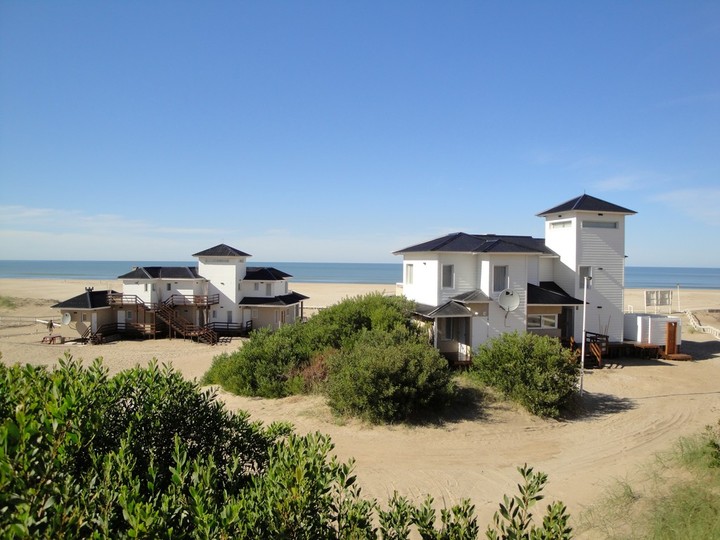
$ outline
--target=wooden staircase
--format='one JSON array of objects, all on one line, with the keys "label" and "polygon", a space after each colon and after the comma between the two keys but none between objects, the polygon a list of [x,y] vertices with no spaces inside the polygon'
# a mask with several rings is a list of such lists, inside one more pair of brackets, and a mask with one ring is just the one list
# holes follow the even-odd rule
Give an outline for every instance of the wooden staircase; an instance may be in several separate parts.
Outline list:
[{"label": "wooden staircase", "polygon": [[210,328],[198,326],[177,316],[176,312],[173,308],[174,304],[172,296],[169,300],[159,305],[155,312],[157,317],[167,324],[171,333],[175,333],[180,335],[185,338],[195,338],[199,341],[212,345],[218,343],[218,336],[216,332]]},{"label": "wooden staircase", "polygon": [[[170,335],[179,335],[185,338],[195,339],[200,342],[212,345],[218,343],[218,334],[210,328],[198,326],[178,316],[174,308],[177,305],[187,305],[191,304],[204,305],[209,305],[218,301],[218,295],[207,297],[194,296],[189,298],[184,296],[174,295],[164,302],[159,304],[148,304],[136,295],[125,295],[121,293],[112,293],[108,295],[108,304],[119,306],[135,306],[146,311],[154,313],[156,317],[165,323],[168,327]],[[90,335],[88,339],[93,342]],[[96,333],[100,333],[100,328]]]}]

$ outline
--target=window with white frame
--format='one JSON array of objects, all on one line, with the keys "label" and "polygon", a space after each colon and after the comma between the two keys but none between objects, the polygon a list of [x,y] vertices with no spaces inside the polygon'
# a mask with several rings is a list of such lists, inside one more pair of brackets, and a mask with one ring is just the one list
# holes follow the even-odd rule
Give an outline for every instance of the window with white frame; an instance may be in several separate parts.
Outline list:
[{"label": "window with white frame", "polygon": [[585,220],[581,223],[583,228],[593,228],[614,229],[618,229],[618,222],[614,221],[595,221]]},{"label": "window with white frame", "polygon": [[266,283],[266,293],[265,291],[266,296],[272,296],[272,284],[268,283],[267,285]]},{"label": "window with white frame", "polygon": [[579,289],[583,289],[585,285],[584,284],[585,278],[587,278],[587,288],[590,289],[592,281],[592,266],[579,266],[578,271],[578,277],[579,281],[578,285]]},{"label": "window with white frame", "polygon": [[560,221],[552,222],[550,224],[550,228],[556,229],[561,228],[567,228],[571,227],[571,221],[569,220],[562,220],[564,221]]},{"label": "window with white frame", "polygon": [[527,329],[558,329],[558,314],[534,314],[527,316]]},{"label": "window with white frame", "polygon": [[167,291],[171,291],[172,286],[170,285],[172,284],[168,283],[166,285],[166,289]]},{"label": "window with white frame", "polygon": [[125,318],[128,322],[129,321],[133,319],[133,312],[128,310],[125,313]]},{"label": "window with white frame", "polygon": [[447,265],[442,265],[442,288],[454,288],[454,265],[451,264]]},{"label": "window with white frame", "polygon": [[508,269],[508,265],[496,265],[493,269],[493,292],[500,292],[509,287]]},{"label": "window with white frame", "polygon": [[260,290],[260,284],[256,282],[255,284],[254,282],[254,291],[256,291],[256,292]]},{"label": "window with white frame", "polygon": [[414,269],[413,264],[407,264],[405,268],[406,272],[405,273],[405,283],[409,285],[413,285],[413,273]]}]

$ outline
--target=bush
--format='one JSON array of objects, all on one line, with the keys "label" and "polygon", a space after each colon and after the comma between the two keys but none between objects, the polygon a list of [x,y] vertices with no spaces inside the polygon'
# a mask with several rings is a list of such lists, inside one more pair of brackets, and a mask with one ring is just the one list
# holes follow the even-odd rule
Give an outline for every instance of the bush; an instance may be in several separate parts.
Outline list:
[{"label": "bush", "polygon": [[273,398],[315,390],[321,381],[310,380],[313,376],[310,372],[315,371],[315,375],[321,374],[323,369],[314,370],[310,365],[321,363],[315,358],[324,354],[327,350],[352,346],[360,332],[373,329],[386,330],[397,328],[413,329],[410,315],[413,304],[402,297],[388,297],[375,292],[364,296],[347,299],[322,311],[304,324],[286,325],[273,332],[268,329],[255,330],[243,347],[231,354],[225,353],[214,358],[211,367],[201,380],[205,384],[219,384],[227,391],[237,394]]},{"label": "bush", "polygon": [[291,372],[305,366],[310,361],[314,348],[310,341],[305,325],[294,324],[284,326],[274,332],[266,328],[254,331],[243,347],[230,354],[225,353],[214,358],[210,369],[201,380],[205,384],[219,384],[227,391],[240,395],[258,396],[271,398],[288,396],[293,393],[294,386],[290,383]]},{"label": "bush", "polygon": [[[286,424],[266,428],[248,422],[246,415],[234,415],[169,369],[137,368],[110,379],[98,361],[88,370],[66,358],[54,372],[34,367],[0,367],[0,538],[211,538],[378,539],[375,523],[380,523],[380,538],[406,539],[410,537],[472,539],[479,534],[473,507],[469,501],[441,511],[439,530],[431,497],[418,507],[396,495],[382,512],[374,500],[363,499],[353,472],[353,462],[339,463],[327,435],[290,435]],[[546,515],[541,529],[532,528],[533,538],[557,538],[548,533],[564,530],[567,517],[557,510]],[[534,483],[531,476],[521,488],[521,500],[536,499],[544,483]],[[518,522],[501,525],[503,533]]]},{"label": "bush", "polygon": [[177,472],[178,459],[211,461],[215,469],[208,495],[219,503],[225,493],[237,493],[267,464],[269,448],[275,439],[288,431],[287,426],[276,425],[266,430],[248,421],[247,415],[230,413],[208,392],[203,392],[169,368],[159,369],[155,363],[146,369],[135,368],[108,380],[106,369],[97,361],[87,370],[67,356],[54,371],[28,366],[0,367],[0,393],[3,397],[0,424],[0,537],[22,536],[45,537],[48,530],[71,536],[89,536],[91,531],[106,528],[126,529],[130,502],[152,498],[157,504],[159,494],[178,489]]},{"label": "bush", "polygon": [[479,348],[473,358],[472,372],[483,382],[497,389],[506,396],[520,404],[533,414],[551,417],[558,417],[562,408],[566,406],[577,390],[579,378],[579,369],[573,360],[571,352],[562,346],[559,340],[530,333],[520,334],[516,332],[506,334],[491,340]]},{"label": "bush", "polygon": [[327,387],[330,408],[341,414],[355,415],[373,422],[392,422],[410,419],[416,413],[432,408],[442,408],[456,393],[447,361],[422,339],[398,327],[395,331],[368,331],[361,334],[354,346],[337,352],[329,360],[330,369]]}]

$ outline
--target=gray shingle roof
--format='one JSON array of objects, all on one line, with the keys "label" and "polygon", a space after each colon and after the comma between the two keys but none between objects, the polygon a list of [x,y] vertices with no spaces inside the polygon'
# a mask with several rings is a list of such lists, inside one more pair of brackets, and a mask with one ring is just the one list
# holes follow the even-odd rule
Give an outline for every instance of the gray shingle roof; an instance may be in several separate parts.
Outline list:
[{"label": "gray shingle roof", "polygon": [[399,254],[413,252],[450,252],[473,253],[529,253],[554,254],[554,252],[545,246],[544,239],[539,239],[528,236],[496,235],[492,234],[471,234],[459,232],[454,233],[396,251],[394,254]]},{"label": "gray shingle roof", "polygon": [[246,271],[245,280],[270,281],[277,281],[292,277],[291,275],[272,267],[247,267]]},{"label": "gray shingle roof", "polygon": [[528,305],[583,305],[582,300],[577,299],[569,295],[559,286],[553,282],[540,282],[539,287],[538,285],[528,284],[527,289],[528,298],[527,301]]},{"label": "gray shingle roof", "polygon": [[117,277],[120,279],[197,279],[202,277],[197,273],[197,269],[193,267],[170,267],[148,266],[146,267],[135,267],[132,271]]},{"label": "gray shingle roof", "polygon": [[286,306],[296,304],[308,298],[307,296],[294,292],[288,294],[274,297],[244,297],[239,303],[239,305],[252,306]]},{"label": "gray shingle roof", "polygon": [[199,252],[192,255],[193,257],[208,256],[231,257],[247,257],[252,256],[242,251],[232,247],[225,244],[219,244],[215,246]]},{"label": "gray shingle roof", "polygon": [[96,291],[88,291],[69,299],[58,303],[51,306],[51,308],[64,309],[96,309],[109,307],[108,298],[108,293],[117,294],[116,291],[100,290]]},{"label": "gray shingle roof", "polygon": [[537,214],[537,216],[543,216],[562,212],[575,211],[606,212],[629,214],[636,214],[636,212],[589,195],[585,194],[572,199],[554,207]]}]

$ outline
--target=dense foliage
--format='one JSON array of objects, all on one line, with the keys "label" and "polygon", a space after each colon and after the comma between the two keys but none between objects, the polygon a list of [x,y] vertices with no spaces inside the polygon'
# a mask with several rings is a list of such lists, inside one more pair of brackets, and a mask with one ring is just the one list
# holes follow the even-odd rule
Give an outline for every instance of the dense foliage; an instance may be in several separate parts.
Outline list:
[{"label": "dense foliage", "polygon": [[[441,511],[439,523],[430,496],[419,507],[396,494],[382,510],[374,500],[364,499],[352,473],[352,463],[338,463],[331,441],[321,434],[297,436],[284,423],[266,428],[249,422],[246,414],[233,415],[207,393],[169,369],[136,368],[110,379],[99,362],[87,369],[66,358],[57,370],[0,365],[0,538],[201,538],[370,539],[380,538],[475,539],[480,532],[470,501]],[[568,538],[567,517],[563,505],[549,505],[540,529],[532,524],[529,509],[538,499],[546,477],[525,468],[519,497],[506,499],[487,534],[501,538]]]},{"label": "dense foliage", "polygon": [[446,405],[456,391],[447,362],[436,349],[427,345],[427,340],[403,330],[392,331],[368,331],[360,333],[354,346],[340,350],[330,357],[327,391],[330,406],[338,413],[357,416],[373,422],[392,422],[410,419],[416,413],[431,409],[440,409]]},{"label": "dense foliage", "polygon": [[339,413],[357,415],[373,421],[403,421],[422,408],[444,405],[454,392],[447,363],[427,342],[423,334],[411,319],[412,303],[401,297],[388,297],[376,293],[345,300],[324,310],[304,324],[287,325],[274,332],[263,330],[254,332],[246,344],[235,353],[219,355],[202,381],[207,384],[219,384],[232,393],[265,397],[278,397],[320,389],[329,393],[331,407]]},{"label": "dense foliage", "polygon": [[579,372],[577,364],[573,359],[571,351],[563,347],[557,339],[530,333],[516,333],[504,334],[480,346],[473,358],[472,373],[485,383],[499,390],[506,396],[520,404],[533,414],[551,417],[558,417],[563,407],[567,405],[577,391]]}]

